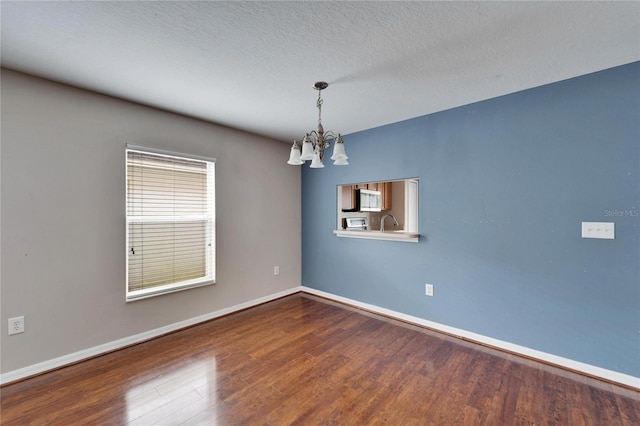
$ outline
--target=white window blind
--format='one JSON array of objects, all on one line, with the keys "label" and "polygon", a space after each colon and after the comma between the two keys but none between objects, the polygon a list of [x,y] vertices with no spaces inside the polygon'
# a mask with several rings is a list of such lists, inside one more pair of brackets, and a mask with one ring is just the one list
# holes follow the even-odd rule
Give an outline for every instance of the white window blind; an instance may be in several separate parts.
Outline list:
[{"label": "white window blind", "polygon": [[208,284],[215,283],[215,161],[184,157],[168,153],[142,150],[127,147],[127,301]]}]

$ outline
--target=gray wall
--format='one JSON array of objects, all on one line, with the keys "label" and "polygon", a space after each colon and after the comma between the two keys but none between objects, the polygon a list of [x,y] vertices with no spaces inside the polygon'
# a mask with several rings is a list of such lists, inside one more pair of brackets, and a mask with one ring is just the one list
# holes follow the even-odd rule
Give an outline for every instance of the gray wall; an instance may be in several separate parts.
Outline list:
[{"label": "gray wall", "polygon": [[[172,324],[300,286],[300,168],[286,166],[290,146],[280,142],[43,80],[7,70],[2,70],[1,189],[1,372],[7,372]],[[125,304],[125,143],[217,158],[217,284]],[[7,318],[25,315],[26,333],[7,337]],[[280,266],[280,276],[273,276],[274,265]]]},{"label": "gray wall", "polygon": [[[345,136],[349,167],[327,166],[322,170],[303,168],[303,282],[305,286],[543,352],[640,378],[640,62]],[[406,177],[420,177],[420,242],[416,244],[335,237],[331,232],[335,225],[337,184],[389,180]],[[616,240],[581,239],[581,222],[615,222]],[[435,297],[426,297],[424,283],[435,284]]]}]

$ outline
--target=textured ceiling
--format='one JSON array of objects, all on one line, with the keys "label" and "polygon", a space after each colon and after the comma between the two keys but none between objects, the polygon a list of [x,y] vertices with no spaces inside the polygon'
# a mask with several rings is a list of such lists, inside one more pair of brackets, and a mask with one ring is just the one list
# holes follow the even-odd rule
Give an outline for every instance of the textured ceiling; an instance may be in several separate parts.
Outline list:
[{"label": "textured ceiling", "polygon": [[324,129],[347,134],[640,60],[640,2],[628,2],[141,2],[1,2],[1,57],[3,66],[65,83],[287,141],[298,138],[314,128],[317,118],[315,81],[324,80],[331,84],[322,94]]}]

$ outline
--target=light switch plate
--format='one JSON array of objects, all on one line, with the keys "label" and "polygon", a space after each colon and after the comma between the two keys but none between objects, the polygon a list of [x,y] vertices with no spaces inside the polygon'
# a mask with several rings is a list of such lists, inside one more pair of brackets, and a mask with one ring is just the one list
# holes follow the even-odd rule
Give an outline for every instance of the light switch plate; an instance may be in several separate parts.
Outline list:
[{"label": "light switch plate", "polygon": [[582,222],[582,238],[609,239],[615,239],[615,223],[611,222]]},{"label": "light switch plate", "polygon": [[434,296],[434,288],[433,284],[427,284],[429,283],[425,284],[425,292],[426,296]]}]

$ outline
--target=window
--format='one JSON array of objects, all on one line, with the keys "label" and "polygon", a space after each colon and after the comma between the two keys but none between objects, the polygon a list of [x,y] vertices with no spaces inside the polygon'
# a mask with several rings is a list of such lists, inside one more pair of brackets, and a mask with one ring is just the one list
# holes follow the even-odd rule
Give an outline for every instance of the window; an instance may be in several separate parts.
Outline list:
[{"label": "window", "polygon": [[[407,178],[398,180],[370,182],[342,185],[337,186],[337,227],[334,232],[337,236],[353,238],[391,240],[409,242],[419,242],[419,227],[418,178]],[[372,194],[376,199],[375,209],[371,207],[370,200]],[[387,227],[382,226],[385,219]]]},{"label": "window", "polygon": [[195,157],[187,157],[172,153],[127,145],[126,154],[127,167],[126,188],[127,277],[126,294],[127,301],[139,299],[209,284],[215,283],[215,160]]}]

